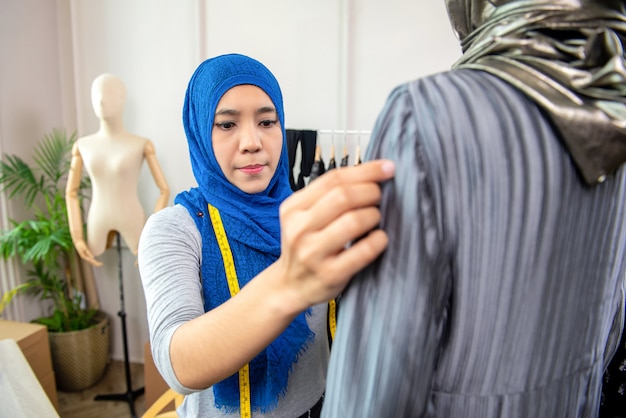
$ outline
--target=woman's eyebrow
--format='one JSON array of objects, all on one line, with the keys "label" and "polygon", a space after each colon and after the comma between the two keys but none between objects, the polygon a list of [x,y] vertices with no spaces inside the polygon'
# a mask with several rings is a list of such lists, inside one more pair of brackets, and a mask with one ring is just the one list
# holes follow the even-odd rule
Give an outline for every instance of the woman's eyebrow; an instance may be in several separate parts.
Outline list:
[{"label": "woman's eyebrow", "polygon": [[239,110],[226,108],[227,109],[221,109],[216,111],[215,113],[216,117],[218,115],[227,115],[231,116],[240,114]]},{"label": "woman's eyebrow", "polygon": [[[215,112],[215,115],[230,115],[228,116],[238,115],[241,113],[240,111],[235,109],[226,108],[224,109],[220,109]],[[277,113],[275,108],[271,106],[265,106],[255,110],[257,115],[261,114],[270,113]]]},{"label": "woman's eyebrow", "polygon": [[271,106],[265,106],[260,108],[256,111],[257,115],[261,114],[270,113],[277,113],[275,108]]}]

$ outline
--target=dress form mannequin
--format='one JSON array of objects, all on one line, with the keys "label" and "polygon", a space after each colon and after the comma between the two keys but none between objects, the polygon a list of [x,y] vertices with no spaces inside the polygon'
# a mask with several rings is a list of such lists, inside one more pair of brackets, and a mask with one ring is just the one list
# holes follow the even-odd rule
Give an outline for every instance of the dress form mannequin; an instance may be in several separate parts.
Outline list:
[{"label": "dress form mannequin", "polygon": [[[120,234],[133,254],[137,254],[138,241],[146,219],[146,215],[137,195],[138,179],[142,163],[146,161],[160,193],[153,212],[166,207],[169,197],[169,188],[156,157],[153,143],[148,139],[127,132],[123,125],[123,110],[127,91],[122,81],[111,74],[102,74],[95,79],[92,85],[92,102],[95,114],[100,120],[100,129],[95,133],[79,138],[73,147],[71,166],[68,178],[66,193],[68,216],[73,243],[80,257],[95,266],[103,265],[96,258],[111,246],[116,232]],[[87,242],[85,242],[78,193],[83,165],[90,177],[92,186],[92,195],[87,220]]]}]

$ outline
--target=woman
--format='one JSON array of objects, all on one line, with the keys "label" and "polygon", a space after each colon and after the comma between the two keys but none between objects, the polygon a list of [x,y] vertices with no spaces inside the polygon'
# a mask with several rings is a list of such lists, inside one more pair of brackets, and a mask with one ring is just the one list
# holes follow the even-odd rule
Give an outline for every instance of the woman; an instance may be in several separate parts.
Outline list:
[{"label": "woman", "polygon": [[[380,218],[376,206],[381,195],[378,183],[393,176],[393,163],[381,161],[332,173],[292,196],[289,180],[282,95],[276,79],[263,64],[247,56],[228,54],[204,61],[196,70],[189,83],[183,111],[183,121],[189,145],[192,168],[199,186],[176,196],[175,205],[149,217],[140,241],[139,265],[145,291],[153,355],[160,372],[171,387],[187,396],[178,413],[182,416],[238,416],[295,417],[319,414],[329,353],[326,329],[326,303],[343,289],[352,275],[380,254],[388,243],[385,232],[375,229]],[[347,244],[364,235],[357,243],[348,248]]]}]

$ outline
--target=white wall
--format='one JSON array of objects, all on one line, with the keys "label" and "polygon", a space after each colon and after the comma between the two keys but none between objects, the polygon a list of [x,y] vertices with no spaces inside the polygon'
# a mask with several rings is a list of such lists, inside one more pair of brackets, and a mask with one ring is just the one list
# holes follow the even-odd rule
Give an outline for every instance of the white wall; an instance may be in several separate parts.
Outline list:
[{"label": "white wall", "polygon": [[[287,128],[369,130],[391,89],[398,84],[421,76],[448,69],[461,53],[448,21],[443,0],[428,2],[357,0],[277,0],[268,4],[252,0],[187,0],[111,0],[103,1],[57,0],[0,0],[0,144],[2,151],[29,154],[30,147],[44,133],[54,127],[63,125],[83,135],[96,131],[98,123],[91,107],[90,88],[92,80],[101,73],[110,72],[120,77],[127,86],[126,126],[129,131],[152,139],[172,192],[170,203],[178,192],[194,186],[181,119],[181,110],[187,83],[195,68],[205,58],[227,52],[238,52],[251,55],[264,63],[274,72],[282,86],[285,100]],[[122,256],[130,357],[132,361],[143,361],[143,343],[148,339],[143,292],[133,255],[125,248]],[[100,257],[105,266],[96,269],[95,274],[102,307],[113,317],[113,358],[123,359],[119,322],[118,257],[113,248]],[[138,192],[147,212],[152,210],[159,192],[144,166]],[[319,138],[327,154],[330,141],[328,136]]]},{"label": "white wall", "polygon": [[[62,91],[60,56],[58,47],[59,39],[57,8],[55,1],[27,0],[0,0],[0,152],[20,155],[29,163],[32,148],[50,129],[64,124],[64,109],[59,100]],[[43,315],[45,311],[40,305],[26,303],[25,297],[20,297],[8,307],[8,314],[15,318],[24,317],[29,319]],[[0,285],[9,288],[20,282],[25,275],[25,269],[14,262],[0,262]],[[20,219],[23,208],[22,202],[7,202],[5,195],[0,194],[0,226],[4,229],[8,227],[8,218]]]}]

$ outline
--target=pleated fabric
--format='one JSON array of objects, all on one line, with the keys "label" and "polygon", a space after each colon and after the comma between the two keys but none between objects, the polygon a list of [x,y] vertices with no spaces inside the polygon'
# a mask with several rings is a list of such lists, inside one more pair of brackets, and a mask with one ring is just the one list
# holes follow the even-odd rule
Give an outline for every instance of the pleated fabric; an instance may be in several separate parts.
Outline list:
[{"label": "pleated fabric", "polygon": [[396,161],[396,178],[383,186],[382,226],[390,236],[389,248],[376,262],[357,275],[341,299],[336,336],[331,355],[323,417],[437,417],[446,418],[533,417],[568,418],[597,416],[602,374],[616,348],[622,327],[626,265],[626,173],[623,167],[603,183],[592,187],[585,184],[555,130],[540,109],[517,89],[484,71],[462,69],[434,75],[397,87],[391,94],[373,130],[364,160],[384,157]]}]

